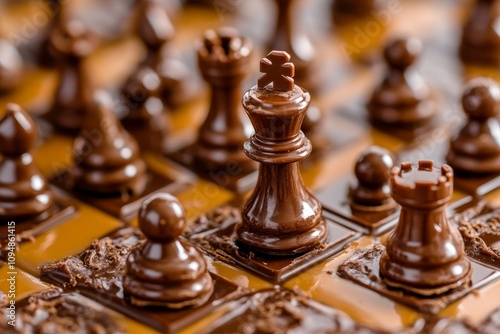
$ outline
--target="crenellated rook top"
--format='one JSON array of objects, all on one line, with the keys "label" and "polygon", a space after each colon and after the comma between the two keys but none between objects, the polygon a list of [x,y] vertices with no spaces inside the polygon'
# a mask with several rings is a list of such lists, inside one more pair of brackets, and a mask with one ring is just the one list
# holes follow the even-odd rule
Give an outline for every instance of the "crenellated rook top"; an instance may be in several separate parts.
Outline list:
[{"label": "crenellated rook top", "polygon": [[419,160],[417,166],[413,166],[411,162],[405,162],[401,163],[400,167],[394,167],[391,172],[390,182],[391,186],[391,192],[394,199],[401,204],[402,202],[406,205],[415,207],[440,205],[447,202],[450,199],[453,192],[453,171],[451,167],[445,164],[439,169],[435,168],[432,160]]}]

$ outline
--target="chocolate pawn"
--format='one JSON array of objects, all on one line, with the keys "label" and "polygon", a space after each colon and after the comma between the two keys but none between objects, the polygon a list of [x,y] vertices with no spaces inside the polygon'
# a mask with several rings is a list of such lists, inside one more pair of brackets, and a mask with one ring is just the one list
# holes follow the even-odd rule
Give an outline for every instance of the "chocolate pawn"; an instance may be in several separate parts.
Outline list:
[{"label": "chocolate pawn", "polygon": [[496,0],[476,0],[475,6],[472,10],[470,15],[463,28],[459,54],[463,62],[473,64],[492,66],[500,64],[500,33],[497,27],[500,16],[500,2]]},{"label": "chocolate pawn", "polygon": [[147,54],[144,60],[140,66],[148,66],[155,71],[161,80],[161,97],[170,105],[177,105],[184,101],[189,91],[188,80],[189,71],[184,64],[172,57],[169,53],[171,46],[171,41],[175,33],[175,29],[170,16],[168,8],[164,1],[160,0],[138,0],[138,17],[136,25],[136,29],[139,36],[144,43],[147,49]]},{"label": "chocolate pawn", "polygon": [[413,38],[400,38],[389,43],[386,47],[384,52],[384,56],[388,66],[386,76],[379,86],[375,89],[367,105],[369,116],[372,121],[388,125],[394,125],[413,126],[424,123],[430,120],[436,111],[436,107],[431,97],[431,92],[426,83],[420,75],[412,66],[422,51],[422,44],[420,40]]},{"label": "chocolate pawn", "polygon": [[103,91],[97,91],[94,95],[94,105],[89,111],[84,123],[84,128],[75,140],[74,145],[74,157],[75,166],[72,170],[73,184],[77,189],[91,193],[116,196],[140,193],[144,190],[146,166],[140,155],[138,144],[130,134],[124,130],[114,113],[114,106],[110,95]]},{"label": "chocolate pawn", "polygon": [[387,285],[424,296],[439,295],[469,283],[472,271],[470,261],[464,253],[464,243],[456,227],[449,223],[446,213],[446,206],[452,197],[453,189],[453,169],[447,165],[442,165],[441,170],[434,168],[433,161],[421,160],[415,169],[410,162],[402,163],[400,167],[395,167],[391,172],[391,192],[395,201],[401,205],[401,213],[397,226],[388,239],[385,253],[382,257],[380,263],[380,271]]},{"label": "chocolate pawn", "polygon": [[199,130],[197,141],[194,148],[194,154],[197,165],[203,166],[206,171],[228,171],[228,164],[236,163],[241,173],[251,172],[257,168],[256,163],[248,158],[243,151],[243,144],[253,132],[252,126],[241,105],[241,88],[242,82],[249,72],[252,48],[251,42],[247,38],[241,37],[237,31],[231,28],[223,28],[216,31],[210,30],[205,33],[203,43],[198,50],[198,64],[203,77],[211,85],[211,98],[210,107],[206,118]]},{"label": "chocolate pawn", "polygon": [[467,116],[467,120],[461,130],[451,138],[449,150],[445,160],[458,172],[462,172],[468,174],[474,174],[497,173],[500,171],[500,123],[499,119],[500,113],[500,88],[493,80],[485,78],[477,78],[470,81],[465,88],[462,98],[463,109]]},{"label": "chocolate pawn", "polygon": [[123,285],[125,296],[129,298],[131,303],[138,306],[160,306],[177,309],[202,305],[209,299],[213,291],[213,283],[204,258],[200,251],[193,246],[178,240],[181,234],[187,225],[184,209],[176,198],[169,194],[161,193],[152,196],[144,201],[140,209],[138,218],[139,226],[147,240],[143,245],[132,250],[126,259],[126,269],[123,275]]},{"label": "chocolate pawn", "polygon": [[310,94],[293,83],[294,65],[290,62],[290,55],[283,51],[272,51],[267,57],[261,60],[261,70],[264,74],[258,79],[258,83],[243,95],[243,105],[255,129],[255,133],[244,145],[245,153],[252,159],[260,163],[259,177],[253,193],[244,205],[242,211],[242,222],[236,227],[237,241],[255,251],[271,255],[290,255],[303,253],[318,246],[324,241],[327,234],[327,225],[322,216],[322,207],[318,200],[305,188],[300,174],[299,163],[311,153],[311,144],[300,129],[301,124],[310,103]]},{"label": "chocolate pawn", "polygon": [[36,127],[30,116],[17,104],[8,104],[6,113],[0,122],[0,220],[25,220],[40,221],[50,216],[54,205],[54,198],[46,179],[35,163],[31,152],[35,146],[37,138],[37,132]]},{"label": "chocolate pawn", "polygon": [[92,85],[88,72],[84,67],[84,60],[97,48],[97,39],[83,23],[74,19],[62,21],[51,35],[51,44],[59,59],[59,72],[60,76],[54,99],[53,104],[48,116],[56,128],[62,131],[72,133],[76,133],[81,129],[84,118],[91,99]]},{"label": "chocolate pawn", "polygon": [[24,67],[23,60],[17,49],[11,42],[6,39],[2,38],[0,33],[0,93],[4,93],[9,91],[19,86],[23,77]]},{"label": "chocolate pawn", "polygon": [[361,154],[356,163],[354,169],[357,183],[350,187],[349,194],[352,205],[359,209],[364,208],[371,210],[388,210],[395,207],[395,203],[390,194],[389,179],[391,170],[394,164],[392,154],[387,150],[381,147],[375,146],[371,146]]},{"label": "chocolate pawn", "polygon": [[149,150],[155,152],[163,152],[165,148],[165,140],[168,134],[170,122],[166,107],[163,102],[160,96],[161,81],[157,74],[148,67],[140,67],[137,71],[130,76],[123,88],[122,94],[125,98],[125,104],[126,114],[122,121],[124,126],[138,141],[143,150]]}]

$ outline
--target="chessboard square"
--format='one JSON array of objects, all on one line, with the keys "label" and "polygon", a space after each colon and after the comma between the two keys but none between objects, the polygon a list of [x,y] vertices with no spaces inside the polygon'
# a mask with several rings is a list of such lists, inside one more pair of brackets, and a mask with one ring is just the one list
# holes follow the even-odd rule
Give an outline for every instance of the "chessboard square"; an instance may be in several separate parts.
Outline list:
[{"label": "chessboard square", "polygon": [[464,176],[456,172],[455,177],[455,185],[457,189],[461,190],[470,194],[474,194],[479,196],[483,196],[495,190],[500,188],[500,173],[496,173],[488,175],[473,177]]},{"label": "chessboard square", "polygon": [[[47,288],[47,285],[16,266],[10,267],[11,265],[9,262],[0,267],[0,291],[1,291],[8,295],[12,292],[15,296],[14,297],[16,301],[18,301],[24,298],[33,293],[41,291]],[[15,282],[14,286],[11,282]]]},{"label": "chessboard square", "polygon": [[[50,264],[42,268],[42,280],[63,287],[77,290],[83,295],[109,308],[148,326],[163,332],[171,333],[176,332],[207,315],[220,305],[239,296],[242,292],[238,286],[215,274],[210,273],[214,284],[214,290],[209,300],[201,306],[176,310],[159,307],[137,307],[129,304],[124,296],[122,285],[122,277],[125,266],[120,266],[128,255],[131,249],[143,240],[142,233],[135,228],[128,227],[116,230],[98,242],[110,246],[99,255],[106,264],[97,272],[91,263],[90,265],[84,260],[88,251],[95,252],[95,247],[102,248],[93,244],[85,251],[75,257],[66,258],[61,262]],[[116,263],[107,261],[109,257],[119,258]],[[110,270],[108,275],[103,275],[103,271]],[[78,274],[82,272],[86,274]]]},{"label": "chessboard square", "polygon": [[[248,271],[274,284],[282,283],[336,254],[348,243],[358,238],[361,234],[351,230],[337,224],[327,219],[328,233],[326,241],[319,247],[303,254],[292,256],[268,256],[254,252],[236,242],[235,228],[239,221],[231,224],[222,219],[219,223],[220,228],[207,228],[208,232],[196,234],[189,237],[191,242],[197,243],[199,247],[216,259],[227,263]],[[209,219],[203,219],[203,224],[212,225],[216,225],[209,220],[218,218],[213,216]],[[234,216],[227,215],[227,220],[234,221]]]},{"label": "chessboard square", "polygon": [[331,183],[317,193],[317,197],[323,207],[325,216],[338,223],[351,229],[367,234],[378,236],[388,231],[394,227],[397,222],[399,213],[399,209],[394,209],[382,211],[364,212],[353,210],[349,204],[348,191],[349,187],[354,181],[348,177],[344,177],[339,180]]},{"label": "chessboard square", "polygon": [[138,211],[142,202],[148,197],[154,193],[163,192],[175,193],[187,186],[186,181],[180,178],[171,177],[163,173],[156,172],[154,169],[148,168],[145,175],[146,181],[144,190],[139,194],[134,194],[126,197],[112,196],[101,196],[97,194],[93,194],[80,191],[71,187],[71,181],[69,177],[69,173],[63,173],[51,179],[52,184],[68,193],[72,196],[90,205],[124,221],[129,222],[134,218]]},{"label": "chessboard square", "polygon": [[436,314],[455,301],[457,301],[471,292],[491,283],[500,277],[500,272],[491,269],[472,261],[472,275],[470,284],[452,290],[442,295],[425,297],[388,287],[381,276],[379,269],[380,259],[386,248],[380,244],[376,244],[370,248],[360,250],[349,259],[339,266],[336,274],[355,283],[378,293],[394,301],[411,307],[422,313],[429,314]]},{"label": "chessboard square", "polygon": [[258,170],[247,172],[240,172],[240,168],[235,161],[233,165],[232,163],[228,163],[226,170],[216,171],[211,171],[209,172],[194,160],[194,144],[192,143],[167,154],[166,157],[196,173],[200,177],[219,186],[235,192],[242,193],[254,187],[258,178]]},{"label": "chessboard square", "polygon": [[[29,240],[34,237],[53,228],[66,220],[70,219],[77,212],[77,208],[68,197],[56,190],[57,191],[53,191],[54,199],[54,206],[51,210],[49,216],[40,221],[15,221],[15,234],[18,243]],[[8,236],[8,229],[11,227],[6,224],[0,224],[0,240],[7,240]],[[3,252],[0,249],[0,258]]]}]

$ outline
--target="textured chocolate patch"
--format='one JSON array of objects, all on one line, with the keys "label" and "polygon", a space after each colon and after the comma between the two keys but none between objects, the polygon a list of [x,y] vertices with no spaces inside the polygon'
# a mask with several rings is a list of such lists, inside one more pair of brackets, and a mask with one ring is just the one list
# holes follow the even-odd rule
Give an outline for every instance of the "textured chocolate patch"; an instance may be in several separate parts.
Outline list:
[{"label": "textured chocolate patch", "polygon": [[[52,288],[34,294],[16,303],[16,326],[9,325],[6,317],[8,309],[0,309],[0,331],[3,333],[110,333],[128,333],[122,328],[108,315],[101,310],[97,310],[76,294],[64,294],[60,288]],[[0,297],[0,304],[4,303],[6,299]]]},{"label": "textured chocolate patch", "polygon": [[398,289],[394,289],[387,286],[380,274],[379,269],[380,258],[385,253],[385,248],[381,243],[376,243],[372,248],[366,249],[358,250],[353,256],[338,267],[337,274],[341,277],[352,281],[395,301],[409,306],[423,313],[430,314],[436,314],[450,304],[466,295],[472,291],[481,287],[491,282],[500,277],[500,273],[473,262],[472,263],[473,274],[471,284],[468,286],[459,287],[441,295],[426,297],[420,296]]}]

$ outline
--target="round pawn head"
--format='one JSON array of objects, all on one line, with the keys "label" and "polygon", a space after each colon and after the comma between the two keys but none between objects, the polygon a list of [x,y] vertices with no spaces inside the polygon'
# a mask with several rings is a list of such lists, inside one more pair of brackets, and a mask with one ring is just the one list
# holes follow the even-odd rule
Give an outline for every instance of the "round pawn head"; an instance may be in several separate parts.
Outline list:
[{"label": "round pawn head", "polygon": [[462,102],[463,108],[468,117],[476,119],[485,119],[498,116],[500,113],[500,89],[494,81],[488,78],[480,77],[481,78],[476,78],[469,81],[466,86],[462,98]]},{"label": "round pawn head", "polygon": [[138,215],[139,227],[147,239],[158,242],[165,243],[171,242],[178,238],[184,230],[187,225],[186,215],[184,210],[177,198],[167,193],[158,193],[145,200],[142,204]]},{"label": "round pawn head", "polygon": [[37,130],[35,124],[29,114],[16,104],[10,103],[7,106],[6,114],[0,121],[0,153],[6,156],[15,157],[20,156],[30,151],[35,145],[37,138]]},{"label": "round pawn head", "polygon": [[379,188],[389,183],[390,171],[394,164],[394,161],[391,153],[387,149],[377,146],[372,146],[363,152],[357,161],[354,169],[356,177],[361,185],[368,188]]},{"label": "round pawn head", "polygon": [[386,45],[384,52],[384,57],[389,67],[394,68],[401,69],[405,69],[412,65],[416,59],[421,55],[423,47],[422,43],[419,39],[413,38],[397,38]]}]

